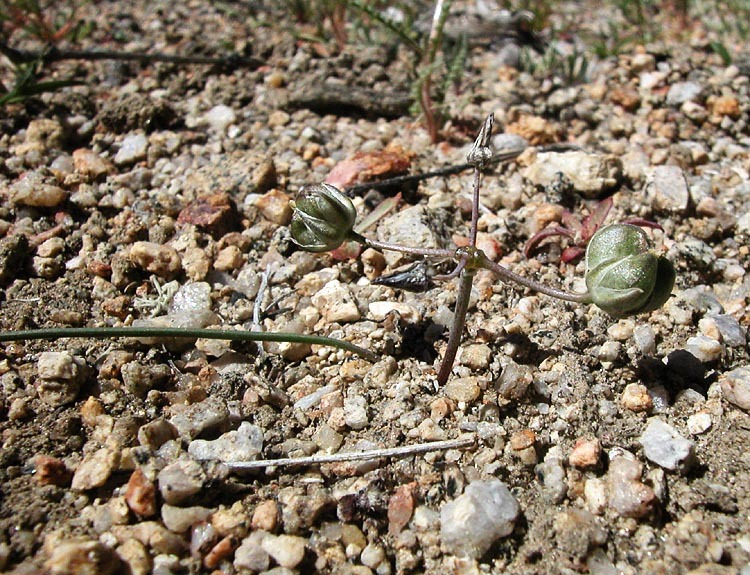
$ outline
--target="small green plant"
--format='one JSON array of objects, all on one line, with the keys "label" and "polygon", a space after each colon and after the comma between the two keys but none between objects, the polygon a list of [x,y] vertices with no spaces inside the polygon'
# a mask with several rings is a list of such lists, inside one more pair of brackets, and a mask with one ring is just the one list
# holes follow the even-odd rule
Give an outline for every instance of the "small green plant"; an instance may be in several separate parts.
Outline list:
[{"label": "small green plant", "polygon": [[562,54],[551,44],[541,56],[537,56],[531,48],[525,46],[521,53],[521,65],[522,69],[537,77],[553,76],[559,78],[564,85],[573,85],[582,83],[587,80],[589,61],[585,52],[575,48],[568,55]]},{"label": "small green plant", "polygon": [[476,245],[479,214],[479,195],[482,172],[492,163],[490,140],[493,118],[490,114],[483,124],[476,140],[467,157],[468,162],[474,169],[472,211],[468,245],[457,249],[420,248],[373,240],[354,231],[355,209],[350,199],[334,187],[326,184],[305,186],[293,206],[291,229],[293,239],[303,249],[316,252],[333,250],[351,239],[373,249],[391,250],[422,258],[451,259],[457,264],[451,273],[444,275],[431,275],[422,267],[416,266],[408,277],[398,278],[391,276],[389,284],[410,289],[429,289],[433,282],[459,278],[453,321],[446,350],[437,378],[440,384],[444,384],[450,375],[463,331],[474,276],[480,268],[490,270],[503,280],[516,283],[549,296],[575,303],[593,303],[612,316],[619,317],[646,312],[660,307],[668,298],[674,283],[675,273],[671,263],[651,250],[648,238],[643,230],[630,224],[616,224],[599,229],[589,240],[586,255],[586,293],[573,293],[552,287],[519,275],[489,259]]},{"label": "small green plant", "polygon": [[[77,85],[81,83],[72,79],[56,80],[43,80],[47,70],[47,52],[65,40],[75,41],[88,34],[91,26],[78,18],[78,13],[83,3],[75,0],[69,2],[47,3],[37,0],[0,0],[0,52],[10,61],[14,78],[14,82],[10,89],[0,84],[0,106],[24,101],[29,97],[48,92],[54,92],[64,87]],[[36,54],[18,51],[7,45],[4,40],[17,32],[44,45],[44,50]]]}]

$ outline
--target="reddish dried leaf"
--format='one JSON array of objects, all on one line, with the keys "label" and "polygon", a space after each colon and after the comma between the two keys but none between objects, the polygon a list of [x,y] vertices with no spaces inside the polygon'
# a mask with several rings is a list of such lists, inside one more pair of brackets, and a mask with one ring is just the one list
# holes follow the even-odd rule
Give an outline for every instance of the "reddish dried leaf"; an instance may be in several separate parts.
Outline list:
[{"label": "reddish dried leaf", "polygon": [[585,245],[601,226],[606,218],[613,204],[613,198],[609,197],[596,204],[590,214],[583,221],[580,233],[581,243],[582,241]]},{"label": "reddish dried leaf", "polygon": [[525,257],[529,258],[538,245],[546,238],[556,236],[564,236],[573,239],[575,238],[575,234],[569,229],[557,226],[546,228],[535,234],[527,241],[524,247],[524,253]]},{"label": "reddish dried leaf", "polygon": [[565,263],[570,263],[575,261],[581,258],[585,253],[585,248],[577,246],[571,246],[564,249],[561,255],[561,260]]},{"label": "reddish dried leaf", "polygon": [[634,225],[641,227],[655,229],[663,231],[663,228],[658,223],[647,220],[640,218],[637,217],[633,218],[629,218],[622,222],[622,223]]},{"label": "reddish dried leaf", "polygon": [[411,165],[411,154],[398,147],[394,147],[386,150],[373,152],[357,152],[352,156],[338,163],[331,171],[324,182],[343,189],[356,183],[377,180],[407,173]]},{"label": "reddish dried leaf", "polygon": [[412,515],[415,503],[414,491],[415,483],[411,483],[399,486],[389,500],[387,515],[389,522],[389,533],[394,536],[399,534],[408,523]]},{"label": "reddish dried leaf", "polygon": [[178,223],[192,224],[205,229],[216,238],[220,237],[238,227],[239,217],[235,205],[227,193],[215,193],[198,199],[184,208],[178,216]]}]

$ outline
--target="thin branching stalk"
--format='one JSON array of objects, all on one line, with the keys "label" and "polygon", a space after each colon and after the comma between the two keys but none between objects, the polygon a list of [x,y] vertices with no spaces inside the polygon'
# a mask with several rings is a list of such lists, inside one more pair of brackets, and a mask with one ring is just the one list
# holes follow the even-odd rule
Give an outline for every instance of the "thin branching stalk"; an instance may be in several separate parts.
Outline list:
[{"label": "thin branching stalk", "polygon": [[55,340],[63,338],[81,338],[108,339],[120,337],[139,338],[155,338],[212,339],[242,342],[286,342],[335,347],[358,355],[372,362],[376,362],[378,358],[373,352],[348,342],[327,337],[314,335],[279,332],[266,332],[236,331],[211,329],[172,328],[150,327],[95,327],[93,328],[59,328],[24,330],[0,332],[0,342],[35,340]]},{"label": "thin branching stalk", "polygon": [[437,380],[440,385],[445,385],[450,376],[460,342],[465,324],[465,318],[468,310],[470,297],[475,270],[464,268],[459,283],[454,314],[453,324],[451,329],[447,346],[438,375]]},{"label": "thin branching stalk", "polygon": [[455,256],[455,251],[450,249],[436,248],[424,248],[401,245],[388,242],[384,242],[358,235],[353,238],[364,245],[375,249],[395,251],[415,256],[442,258],[451,258]]},{"label": "thin branching stalk", "polygon": [[478,255],[482,260],[480,266],[485,268],[495,273],[503,280],[516,283],[540,293],[566,301],[577,303],[590,303],[591,300],[589,292],[579,293],[569,292],[548,286],[540,282],[525,277],[515,273],[505,267],[490,260],[482,252],[478,250]]}]

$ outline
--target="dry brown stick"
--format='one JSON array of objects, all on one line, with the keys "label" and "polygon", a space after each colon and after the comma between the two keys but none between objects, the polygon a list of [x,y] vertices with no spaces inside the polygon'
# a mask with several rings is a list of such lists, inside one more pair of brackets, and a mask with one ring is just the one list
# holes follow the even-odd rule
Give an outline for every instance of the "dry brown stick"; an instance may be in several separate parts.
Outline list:
[{"label": "dry brown stick", "polygon": [[475,444],[476,440],[474,436],[451,440],[439,441],[399,447],[368,450],[364,451],[339,453],[330,455],[315,455],[307,457],[286,458],[240,462],[230,462],[226,464],[231,470],[244,470],[274,467],[279,467],[305,465],[313,465],[351,461],[363,461],[389,457],[405,457],[422,453],[452,449],[459,449],[469,447]]}]

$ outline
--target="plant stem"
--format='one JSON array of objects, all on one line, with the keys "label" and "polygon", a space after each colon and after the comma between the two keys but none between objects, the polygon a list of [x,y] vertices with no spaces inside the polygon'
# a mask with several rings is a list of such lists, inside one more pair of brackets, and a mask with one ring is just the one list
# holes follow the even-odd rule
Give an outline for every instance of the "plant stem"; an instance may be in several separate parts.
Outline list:
[{"label": "plant stem", "polygon": [[459,449],[473,446],[477,439],[473,436],[451,440],[445,440],[398,447],[339,453],[328,455],[316,455],[304,457],[285,458],[265,460],[226,462],[226,466],[233,470],[244,470],[303,465],[313,465],[351,461],[365,461],[388,457],[405,457],[428,452],[451,449]]},{"label": "plant stem", "polygon": [[357,234],[352,238],[365,246],[381,250],[386,250],[395,251],[411,255],[427,257],[446,258],[451,258],[455,256],[455,250],[439,248],[425,248],[406,246],[389,242],[382,242]]},{"label": "plant stem", "polygon": [[577,303],[590,303],[591,300],[589,292],[579,293],[568,292],[560,289],[550,287],[540,282],[525,277],[515,273],[501,265],[489,260],[480,250],[478,254],[481,259],[479,266],[490,270],[499,276],[503,280],[516,283],[522,285],[540,293],[562,300]]},{"label": "plant stem", "polygon": [[[474,167],[471,163],[463,163],[431,171],[417,174],[409,174],[386,179],[375,182],[371,182],[350,186],[344,189],[344,190],[349,197],[362,194],[370,190],[379,190],[416,183],[425,180],[437,177],[443,177],[458,174]],[[525,149],[525,147],[513,149],[494,155],[488,164],[496,164],[510,161],[518,157]]]},{"label": "plant stem", "polygon": [[95,327],[93,328],[59,328],[24,330],[0,332],[0,342],[47,339],[54,340],[62,338],[83,338],[106,339],[119,337],[142,338],[198,338],[234,341],[275,342],[285,342],[336,347],[356,354],[372,362],[378,361],[377,355],[371,351],[348,342],[327,337],[314,335],[279,332],[256,332],[209,329],[143,327]]},{"label": "plant stem", "polygon": [[468,309],[475,270],[473,269],[464,268],[460,278],[454,313],[453,325],[451,329],[447,346],[438,375],[437,380],[440,385],[445,385],[450,376],[460,342],[463,332],[463,328],[465,324],[465,319]]}]

